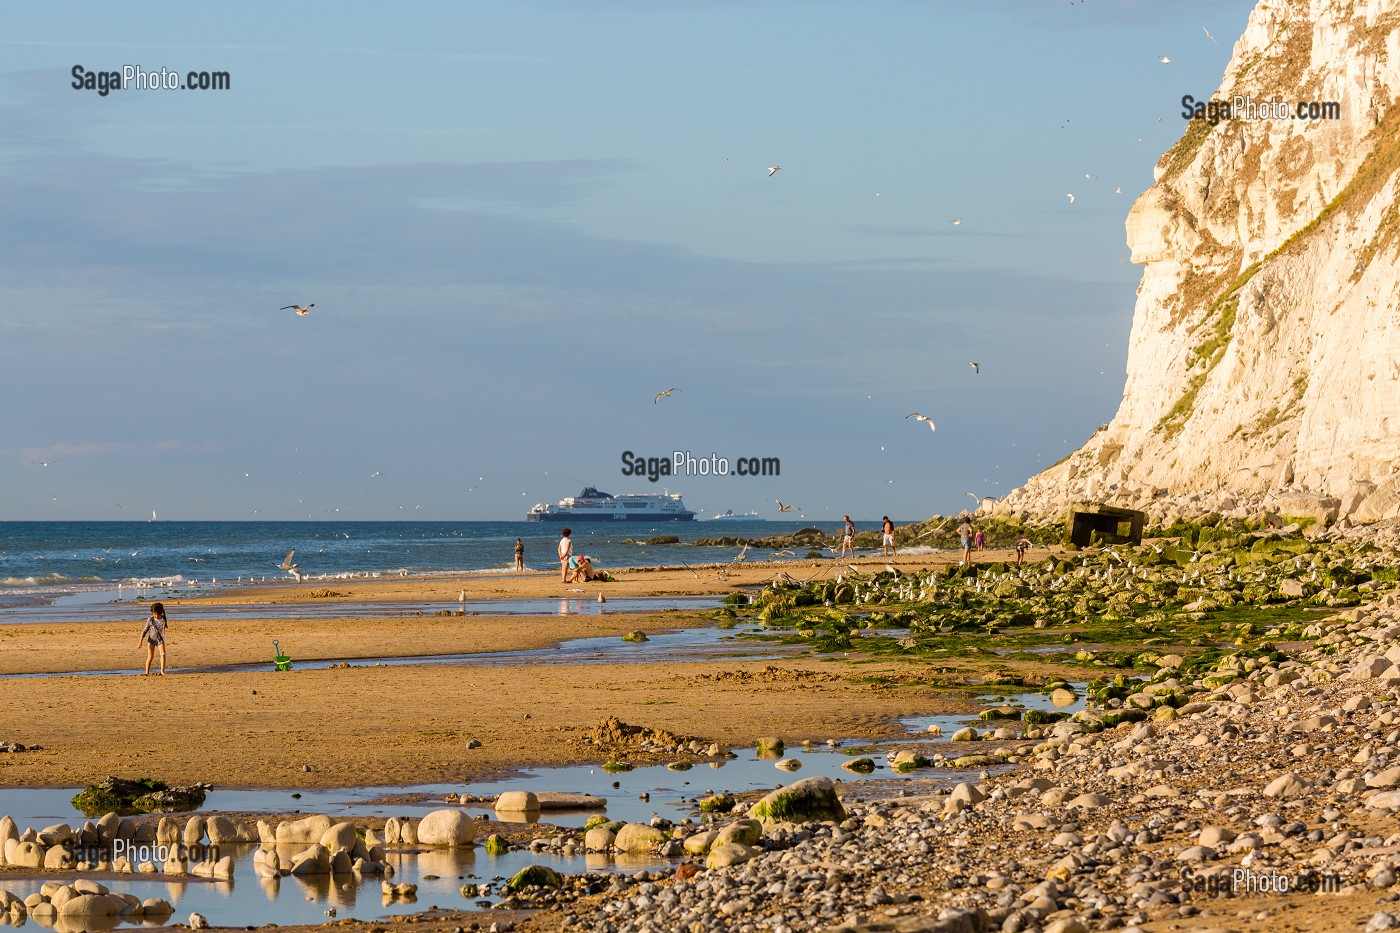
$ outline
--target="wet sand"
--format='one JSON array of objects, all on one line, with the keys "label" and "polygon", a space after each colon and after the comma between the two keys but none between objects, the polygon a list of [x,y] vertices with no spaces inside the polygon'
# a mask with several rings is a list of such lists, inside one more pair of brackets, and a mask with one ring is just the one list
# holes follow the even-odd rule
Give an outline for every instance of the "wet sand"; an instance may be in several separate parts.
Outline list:
[{"label": "wet sand", "polygon": [[[408,579],[348,585],[277,585],[194,600],[168,600],[171,675],[62,676],[68,672],[129,668],[144,663],[132,603],[114,605],[111,622],[0,626],[0,675],[54,670],[55,676],[0,679],[3,740],[42,745],[42,750],[0,755],[0,786],[79,786],[113,775],[244,787],[323,787],[458,782],[484,779],[523,765],[593,762],[599,753],[578,741],[606,716],[729,745],[749,745],[760,735],[778,734],[790,741],[899,734],[898,717],[966,709],[963,699],[917,684],[892,689],[853,681],[886,671],[908,678],[910,664],[845,664],[842,659],[737,660],[524,666],[415,665],[271,671],[273,637],[295,658],[397,657],[546,648],[576,637],[616,637],[635,628],[653,632],[714,624],[705,615],[688,611],[577,616],[424,616],[387,618],[355,607],[366,600],[453,600],[465,588],[468,599],[537,597],[630,596],[733,592],[768,581],[780,569],[800,579],[845,568],[828,561],[813,565],[734,565],[721,580],[717,568],[689,570],[622,570],[617,583],[566,585],[553,575]],[[341,618],[214,621],[194,620],[200,603],[300,603],[310,600],[344,605]],[[180,667],[267,662],[266,671],[179,673]],[[927,555],[896,562],[907,569],[936,563]],[[877,569],[885,558],[857,561]]]}]

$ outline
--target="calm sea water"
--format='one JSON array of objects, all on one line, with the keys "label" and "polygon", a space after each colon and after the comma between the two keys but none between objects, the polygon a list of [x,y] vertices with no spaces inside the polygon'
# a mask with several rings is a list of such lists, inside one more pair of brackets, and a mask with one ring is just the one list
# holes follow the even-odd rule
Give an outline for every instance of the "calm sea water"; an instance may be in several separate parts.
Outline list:
[{"label": "calm sea water", "polygon": [[[163,581],[229,584],[259,578],[286,579],[288,574],[277,567],[289,550],[297,551],[294,559],[309,580],[353,579],[362,577],[508,571],[513,567],[515,537],[523,538],[528,569],[555,569],[559,524],[516,522],[154,522],[0,522],[0,593],[8,597],[96,589]],[[738,548],[626,544],[623,540],[675,534],[685,543],[720,535],[751,537],[789,533],[811,522],[739,521],[572,526],[576,554],[589,554],[600,567],[709,563],[734,559]],[[769,553],[750,551],[748,559],[769,558]],[[828,522],[819,526],[834,532],[838,525]]]}]

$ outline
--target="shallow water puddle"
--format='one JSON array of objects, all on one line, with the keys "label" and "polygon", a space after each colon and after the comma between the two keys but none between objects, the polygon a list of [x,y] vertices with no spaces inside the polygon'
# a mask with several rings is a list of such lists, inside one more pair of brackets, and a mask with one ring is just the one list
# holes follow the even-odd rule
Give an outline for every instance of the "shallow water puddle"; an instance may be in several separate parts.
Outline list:
[{"label": "shallow water puddle", "polygon": [[[448,612],[493,616],[527,615],[538,616],[598,615],[629,612],[708,611],[721,606],[721,596],[614,597],[600,604],[595,594],[553,598],[509,598],[492,600],[415,602],[411,601],[376,602],[320,600],[297,604],[197,604],[177,607],[181,620],[229,620],[295,618],[338,618],[347,616],[410,617]],[[60,597],[45,605],[0,605],[0,624],[92,622],[126,618],[139,619],[146,613],[146,602],[138,603],[131,595],[110,591],[99,594],[83,593]],[[208,592],[174,593],[145,594],[144,600],[204,597]]]},{"label": "shallow water puddle", "polygon": [[[576,829],[597,812],[620,821],[645,822],[657,815],[676,822],[694,814],[694,801],[712,792],[766,791],[802,778],[823,775],[841,781],[920,779],[953,782],[967,778],[966,772],[924,769],[906,773],[892,771],[879,750],[932,741],[925,729],[937,722],[947,734],[965,724],[978,724],[974,715],[940,715],[901,720],[914,733],[899,739],[842,741],[839,748],[790,746],[785,754],[803,765],[796,773],[778,770],[771,759],[759,759],[753,748],[735,749],[736,759],[696,764],[684,771],[654,765],[616,774],[588,765],[526,769],[506,779],[473,783],[301,790],[231,790],[213,789],[200,813],[229,812],[275,813],[287,819],[310,813],[326,814],[336,821],[392,816],[417,818],[443,806],[447,793],[486,796],[513,790],[563,790],[606,798],[606,810],[544,811],[542,822]],[[633,872],[670,864],[660,857],[555,854],[517,849],[502,855],[489,855],[482,848],[389,852],[394,881],[418,884],[417,901],[382,903],[379,877],[257,878],[251,865],[255,846],[225,846],[223,853],[235,856],[235,881],[168,881],[161,876],[123,875],[102,882],[113,890],[145,897],[163,897],[176,908],[169,923],[184,922],[192,910],[204,914],[214,926],[321,923],[333,907],[339,920],[351,915],[363,919],[415,913],[433,905],[460,910],[499,900],[499,889],[469,899],[460,892],[462,884],[506,879],[530,864],[546,864],[567,875],[593,871]],[[84,818],[70,806],[75,789],[0,789],[0,814],[10,814],[19,826],[39,828],[58,822],[81,824]],[[842,748],[859,749],[877,761],[874,775],[853,775],[840,767],[850,756]],[[0,886],[22,897],[39,889],[42,882],[58,875],[20,881],[0,875]],[[1047,696],[1023,694],[995,699],[1014,701],[1025,708],[1053,708]],[[1083,685],[1074,685],[1081,698],[1069,710],[1082,706]],[[488,812],[482,805],[465,804],[471,812]]]},{"label": "shallow water puddle", "polygon": [[[603,636],[568,640],[555,647],[494,652],[303,660],[292,659],[292,672],[343,666],[355,667],[425,665],[518,666],[620,663],[656,663],[734,658],[751,659],[777,658],[799,653],[803,646],[780,646],[762,641],[740,639],[750,631],[707,627],[650,634],[646,642],[627,642],[616,636]],[[272,670],[273,664],[269,662],[172,668],[171,673],[222,673]],[[69,672],[29,672],[0,675],[0,679],[58,676],[110,676],[135,674],[141,668],[134,666],[130,668]]]}]

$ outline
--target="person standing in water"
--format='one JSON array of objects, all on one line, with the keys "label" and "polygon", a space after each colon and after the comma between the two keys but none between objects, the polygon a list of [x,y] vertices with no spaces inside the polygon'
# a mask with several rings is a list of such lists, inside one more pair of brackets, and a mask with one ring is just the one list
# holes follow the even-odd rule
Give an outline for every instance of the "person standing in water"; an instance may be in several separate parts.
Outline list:
[{"label": "person standing in water", "polygon": [[156,651],[158,648],[160,659],[159,674],[164,676],[166,661],[165,634],[168,623],[162,602],[154,602],[151,607],[150,615],[140,635],[139,642],[146,646],[146,658],[144,674],[149,676]]},{"label": "person standing in water", "polygon": [[522,572],[525,570],[524,557],[524,546],[521,538],[517,537],[515,544],[514,556],[515,558],[514,568],[516,572]]}]

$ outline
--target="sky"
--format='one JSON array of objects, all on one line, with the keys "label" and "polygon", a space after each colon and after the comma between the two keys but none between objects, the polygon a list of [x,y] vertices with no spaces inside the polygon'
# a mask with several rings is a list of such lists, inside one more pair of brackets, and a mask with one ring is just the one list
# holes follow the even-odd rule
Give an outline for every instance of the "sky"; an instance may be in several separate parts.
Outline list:
[{"label": "sky", "polygon": [[[0,6],[0,378],[9,399],[0,438],[0,520],[243,519],[510,519],[592,484],[610,493],[678,491],[701,517],[731,509],[776,518],[779,498],[810,519],[913,520],[970,506],[966,493],[999,497],[1079,446],[1118,409],[1139,269],[1128,261],[1123,222],[1161,155],[1184,131],[1179,98],[1214,92],[1253,4],[1237,0],[920,2],[528,1],[511,3],[161,4]],[[76,89],[74,74],[227,72],[227,90]],[[675,452],[726,461],[732,475],[624,476],[624,455],[672,459]],[[740,458],[779,458],[780,476],[732,476]]]}]

